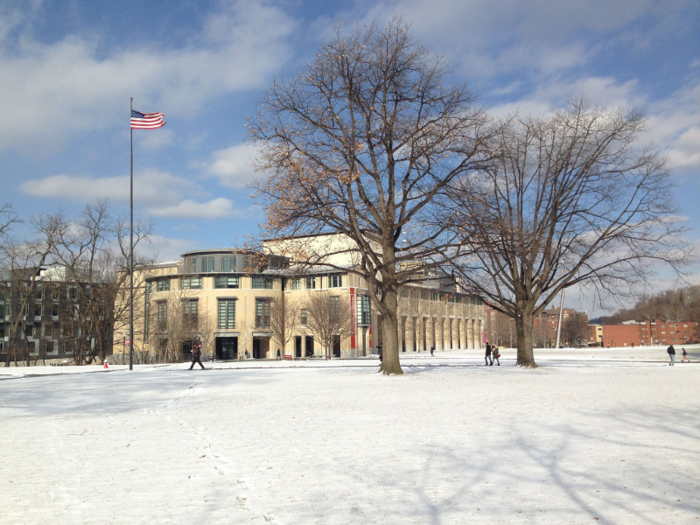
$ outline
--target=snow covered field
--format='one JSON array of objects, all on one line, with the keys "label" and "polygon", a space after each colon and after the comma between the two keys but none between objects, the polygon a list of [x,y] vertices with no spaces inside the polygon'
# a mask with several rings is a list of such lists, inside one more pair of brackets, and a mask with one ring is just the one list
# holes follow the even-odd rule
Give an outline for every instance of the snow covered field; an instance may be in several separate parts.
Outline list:
[{"label": "snow covered field", "polygon": [[663,349],[539,350],[540,370],[522,370],[514,366],[514,352],[505,351],[501,367],[484,367],[480,351],[436,352],[436,357],[407,355],[402,378],[375,375],[377,360],[340,361],[213,363],[214,370],[184,370],[185,365],[103,369],[96,367],[41,367],[1,369],[0,376],[19,378],[0,382],[0,523],[149,523],[419,524],[486,523],[700,523],[700,363],[669,365]]}]

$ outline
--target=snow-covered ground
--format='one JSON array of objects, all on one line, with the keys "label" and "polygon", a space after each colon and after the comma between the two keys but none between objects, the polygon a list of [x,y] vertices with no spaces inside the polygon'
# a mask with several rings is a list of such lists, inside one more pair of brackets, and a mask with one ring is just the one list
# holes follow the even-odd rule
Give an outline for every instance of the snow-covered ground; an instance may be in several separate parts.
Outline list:
[{"label": "snow-covered ground", "polygon": [[484,367],[481,351],[436,352],[436,357],[412,354],[404,356],[404,377],[386,377],[375,374],[377,360],[334,361],[212,363],[213,370],[185,370],[186,365],[121,367],[40,367],[1,369],[0,374],[17,379],[0,382],[0,523],[144,523],[427,524],[478,523],[700,523],[700,395],[700,362],[668,367],[665,349],[541,350],[535,354],[542,368],[527,371],[514,366],[514,351],[503,351],[502,366]]}]

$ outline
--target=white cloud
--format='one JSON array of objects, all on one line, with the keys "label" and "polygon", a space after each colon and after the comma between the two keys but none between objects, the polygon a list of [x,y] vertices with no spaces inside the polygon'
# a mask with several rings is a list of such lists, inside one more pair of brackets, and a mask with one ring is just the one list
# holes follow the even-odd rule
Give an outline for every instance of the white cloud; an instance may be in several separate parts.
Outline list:
[{"label": "white cloud", "polygon": [[165,146],[171,145],[173,143],[174,133],[171,129],[164,128],[166,129],[160,129],[156,132],[142,133],[137,136],[138,145],[146,150],[151,151],[157,150]]},{"label": "white cloud", "polygon": [[[385,0],[374,3],[368,10],[366,1],[359,3],[348,15],[367,25],[377,18],[382,25],[391,16],[402,16],[410,25],[417,38],[431,42],[435,48],[445,50],[450,61],[471,76],[488,77],[511,72],[528,72],[538,75],[547,75],[587,63],[597,50],[602,50],[606,38],[618,40],[624,35],[623,41],[634,45],[641,40],[648,44],[650,27],[664,27],[667,21],[683,14],[686,8],[693,8],[693,0],[674,0],[663,3],[650,0],[574,0],[559,2],[548,0],[502,0],[495,6],[491,0],[472,0],[468,2],[451,0]],[[631,27],[642,19],[648,25],[646,32],[635,32]],[[355,24],[347,24],[348,29],[353,29]]]},{"label": "white cloud", "polygon": [[[44,198],[63,198],[78,202],[90,202],[99,199],[106,199],[125,202],[129,200],[129,176],[118,177],[96,178],[85,176],[56,175],[42,179],[25,181],[20,185],[20,189],[23,193]],[[139,204],[152,205],[174,204],[187,195],[197,194],[206,195],[194,182],[182,177],[175,176],[169,173],[155,170],[150,170],[134,174],[134,201]]]},{"label": "white cloud", "polygon": [[696,80],[665,99],[656,102],[648,107],[649,121],[649,130],[646,135],[668,151],[670,166],[678,170],[695,169],[700,168],[700,81]]},{"label": "white cloud", "polygon": [[682,134],[672,145],[669,155],[669,159],[671,166],[677,168],[700,167],[700,127],[694,126]]},{"label": "white cloud", "polygon": [[584,97],[589,103],[610,109],[617,108],[630,108],[642,106],[645,102],[645,98],[638,92],[637,82],[633,80],[619,85],[614,78],[604,77],[584,77],[573,81],[566,81],[552,80],[541,84],[529,95],[513,102],[500,105],[490,108],[490,113],[497,116],[513,114],[517,112],[521,115],[540,115],[566,105],[569,101]]},{"label": "white cloud", "polygon": [[245,144],[230,147],[222,150],[218,150],[213,153],[211,162],[207,167],[208,173],[219,178],[221,184],[226,187],[235,188],[241,188],[246,186],[262,174],[255,172],[252,162],[259,152],[254,146]]},{"label": "white cloud", "polygon": [[296,23],[278,8],[255,2],[241,0],[208,17],[198,36],[181,48],[161,49],[154,45],[131,48],[104,55],[99,50],[99,42],[72,35],[50,46],[24,36],[15,52],[0,48],[0,99],[13,103],[0,105],[0,149],[15,148],[36,153],[36,145],[41,143],[43,152],[51,146],[55,147],[70,134],[125,124],[129,98],[134,95],[137,109],[162,111],[171,115],[192,115],[210,100],[223,94],[261,87],[269,76],[282,65],[289,52],[285,42]]},{"label": "white cloud", "polygon": [[155,208],[150,209],[151,214],[155,216],[206,219],[216,219],[230,217],[234,215],[233,204],[231,200],[224,198],[218,198],[205,202],[197,202],[189,199],[182,201],[175,205]]},{"label": "white cloud", "polygon": [[139,245],[137,250],[139,254],[155,259],[162,262],[179,260],[181,254],[194,248],[197,244],[194,240],[170,238],[159,235],[151,235],[148,241]]}]

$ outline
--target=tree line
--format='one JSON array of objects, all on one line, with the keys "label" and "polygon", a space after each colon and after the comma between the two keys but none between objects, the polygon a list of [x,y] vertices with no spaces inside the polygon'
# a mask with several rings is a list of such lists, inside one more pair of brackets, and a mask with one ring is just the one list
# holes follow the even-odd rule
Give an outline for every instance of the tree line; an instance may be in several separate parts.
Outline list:
[{"label": "tree line", "polygon": [[[20,222],[9,203],[0,208],[0,294],[6,341],[3,350],[5,366],[22,362],[28,365],[47,358],[59,347],[79,365],[103,360],[112,347],[114,332],[128,327],[128,296],[129,218],[113,215],[106,200],[88,205],[74,218],[60,212],[35,216],[30,221],[30,235],[24,239],[12,238],[10,230]],[[134,245],[138,245],[148,238],[152,226],[148,224],[136,223],[134,231]],[[147,264],[151,261],[139,259],[139,264]]]},{"label": "tree line", "polygon": [[691,321],[700,322],[700,285],[691,285],[672,290],[668,290],[655,294],[642,294],[631,308],[618,310],[614,315],[601,317],[592,321],[601,324],[618,324],[625,321],[654,321],[658,319],[667,322]]},{"label": "tree line", "polygon": [[[256,186],[268,214],[263,236],[288,239],[287,253],[296,263],[341,268],[335,262],[341,254],[352,260],[352,271],[367,281],[373,307],[381,314],[384,358],[381,369],[384,374],[403,374],[399,360],[399,290],[439,268],[451,271],[455,286],[465,293],[479,295],[487,304],[514,320],[518,365],[535,368],[533,322],[563,290],[574,285],[587,290],[598,303],[610,294],[633,294],[646,284],[654,265],[662,263],[681,273],[691,253],[670,190],[672,186],[664,155],[638,141],[649,124],[639,111],[594,107],[582,98],[541,117],[515,114],[499,118],[489,115],[465,85],[450,83],[450,71],[445,61],[412,37],[408,25],[396,18],[382,28],[376,23],[345,32],[342,27],[319,49],[316,59],[295,76],[273,83],[248,124],[248,140],[260,149],[256,167],[270,175]],[[349,242],[318,242],[322,234],[342,234]]]}]

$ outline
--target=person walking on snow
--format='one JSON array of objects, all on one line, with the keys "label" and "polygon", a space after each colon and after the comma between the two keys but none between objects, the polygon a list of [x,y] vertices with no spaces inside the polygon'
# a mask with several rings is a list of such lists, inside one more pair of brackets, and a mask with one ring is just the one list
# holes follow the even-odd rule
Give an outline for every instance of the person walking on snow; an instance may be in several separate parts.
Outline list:
[{"label": "person walking on snow", "polygon": [[191,366],[189,370],[192,370],[195,364],[198,363],[202,369],[206,369],[201,362],[201,351],[202,345],[201,341],[197,338],[194,345],[192,352],[192,362]]},{"label": "person walking on snow", "polygon": [[430,347],[430,352],[431,356],[435,357],[434,356],[434,351],[435,347],[433,346]]},{"label": "person walking on snow", "polygon": [[674,345],[670,345],[667,350],[668,355],[669,353],[670,361],[669,366],[674,366],[675,364],[675,350],[673,346]]},{"label": "person walking on snow", "polygon": [[686,350],[684,349],[686,348],[682,348],[682,357],[681,362],[690,362],[689,358],[687,357],[688,355]]},{"label": "person walking on snow", "polygon": [[280,349],[277,349],[277,353],[276,358],[277,360],[281,360],[282,359],[281,354],[281,353]]},{"label": "person walking on snow", "polygon": [[500,366],[500,359],[499,361],[500,355],[499,348],[496,346],[495,345],[492,349],[493,353],[492,362],[493,365],[493,359],[495,359],[497,363],[497,366]]},{"label": "person walking on snow", "polygon": [[[491,357],[492,353],[492,348],[488,341],[486,342],[485,359],[485,366],[493,366],[493,358]],[[490,363],[489,364],[489,359],[491,359]]]}]

